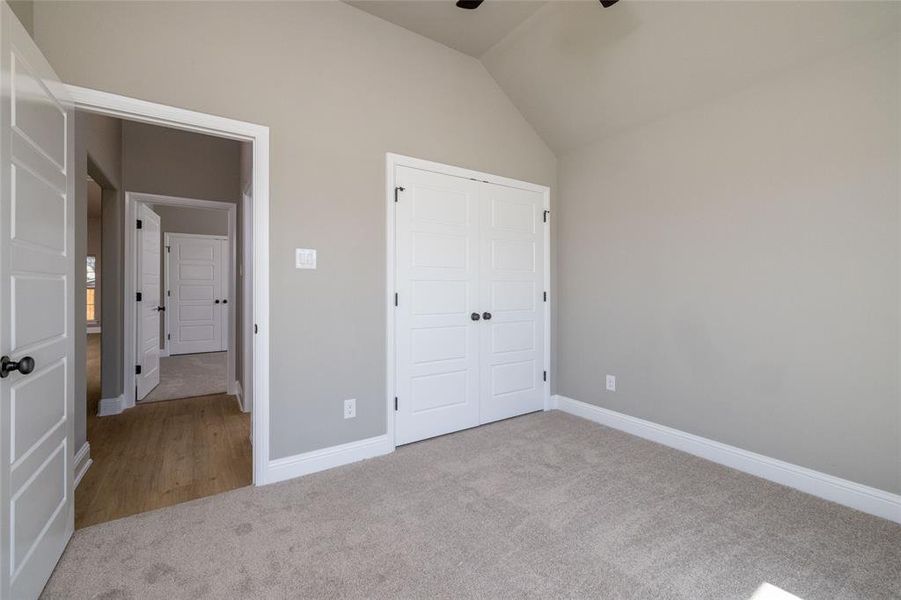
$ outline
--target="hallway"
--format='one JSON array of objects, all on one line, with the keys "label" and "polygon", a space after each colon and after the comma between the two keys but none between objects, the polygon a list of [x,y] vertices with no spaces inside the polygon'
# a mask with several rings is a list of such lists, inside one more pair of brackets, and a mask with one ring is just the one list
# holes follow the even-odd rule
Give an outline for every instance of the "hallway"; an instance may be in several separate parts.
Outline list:
[{"label": "hallway", "polygon": [[250,433],[250,415],[240,411],[234,396],[222,394],[139,405],[118,415],[96,417],[100,395],[100,334],[89,334],[87,348],[87,434],[94,462],[77,488],[75,496],[76,529],[250,485],[252,481]]}]

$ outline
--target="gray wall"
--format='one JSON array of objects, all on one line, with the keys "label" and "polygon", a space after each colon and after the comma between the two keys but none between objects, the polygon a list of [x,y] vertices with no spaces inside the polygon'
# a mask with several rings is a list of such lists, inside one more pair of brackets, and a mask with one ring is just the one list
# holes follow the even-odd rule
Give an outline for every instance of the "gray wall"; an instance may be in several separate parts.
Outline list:
[{"label": "gray wall", "polygon": [[131,192],[141,192],[236,203],[240,196],[240,143],[236,141],[130,121],[123,121],[124,152],[124,177],[127,190]]},{"label": "gray wall", "polygon": [[[555,184],[556,159],[478,61],[339,2],[267,3],[140,3],[42,2],[35,6],[35,39],[61,77],[71,83],[267,125],[271,133],[270,314],[270,406],[271,458],[277,458],[385,433],[385,151],[397,152],[544,184]],[[296,246],[319,249],[319,270],[294,270],[293,253]],[[357,418],[342,419],[342,401],[357,398]]]},{"label": "gray wall", "polygon": [[[77,111],[75,115],[75,160],[76,178],[75,201],[75,229],[76,281],[85,281],[85,258],[87,251],[87,181],[88,174],[102,187],[101,252],[104,258],[101,267],[101,277],[105,284],[101,292],[101,320],[104,325],[120,323],[123,317],[122,304],[122,202],[121,124],[118,120]],[[101,367],[102,375],[101,398],[116,397],[122,391],[122,362],[123,342],[120,327],[104,328],[101,344]],[[75,446],[77,450],[86,440],[86,381],[84,368],[75,368]],[[75,365],[86,365],[86,311],[84,294],[76,294],[74,331],[79,332],[75,339]]]},{"label": "gray wall", "polygon": [[8,5],[10,6],[12,10],[29,34],[33,35],[33,24],[34,0],[7,0]]},{"label": "gray wall", "polygon": [[[561,394],[885,490],[901,492],[899,376],[899,100],[899,47],[894,38],[771,78],[739,94],[632,129],[559,159],[560,198],[558,215],[558,390]],[[617,392],[605,392],[604,374],[617,375]]]}]

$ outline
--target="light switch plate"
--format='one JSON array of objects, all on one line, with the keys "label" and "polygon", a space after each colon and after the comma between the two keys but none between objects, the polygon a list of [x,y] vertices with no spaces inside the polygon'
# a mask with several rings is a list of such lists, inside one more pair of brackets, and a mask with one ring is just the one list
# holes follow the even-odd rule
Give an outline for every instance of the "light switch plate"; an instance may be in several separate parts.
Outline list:
[{"label": "light switch plate", "polygon": [[297,269],[317,269],[317,251],[313,249],[296,248],[295,253],[295,265]]},{"label": "light switch plate", "polygon": [[613,375],[606,375],[606,389],[609,391],[616,391],[616,377]]}]

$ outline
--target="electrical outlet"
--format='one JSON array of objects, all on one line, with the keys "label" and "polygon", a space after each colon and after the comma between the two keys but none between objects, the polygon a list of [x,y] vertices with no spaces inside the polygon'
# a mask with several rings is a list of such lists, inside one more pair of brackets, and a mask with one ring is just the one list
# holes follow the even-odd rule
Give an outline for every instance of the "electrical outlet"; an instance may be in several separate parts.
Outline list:
[{"label": "electrical outlet", "polygon": [[344,401],[344,405],[343,414],[345,419],[355,418],[356,412],[355,399],[348,399]]},{"label": "electrical outlet", "polygon": [[611,391],[616,392],[616,377],[613,375],[606,375],[606,387],[607,391]]}]

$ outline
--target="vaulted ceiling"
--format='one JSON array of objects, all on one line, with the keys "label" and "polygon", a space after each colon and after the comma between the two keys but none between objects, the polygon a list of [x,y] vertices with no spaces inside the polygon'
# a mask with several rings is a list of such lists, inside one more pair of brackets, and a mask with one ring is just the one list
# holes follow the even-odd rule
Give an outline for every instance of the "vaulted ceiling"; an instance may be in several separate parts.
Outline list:
[{"label": "vaulted ceiling", "polygon": [[854,46],[888,35],[898,35],[901,18],[901,2],[855,2],[766,1],[694,2],[622,0],[607,10],[594,0],[527,3],[487,0],[474,12],[455,8],[453,0],[408,1],[366,0],[350,3],[387,20],[479,58],[497,82],[555,153],[561,154],[620,131],[749,87],[760,81],[781,75],[790,76],[792,69],[853,50]]}]

